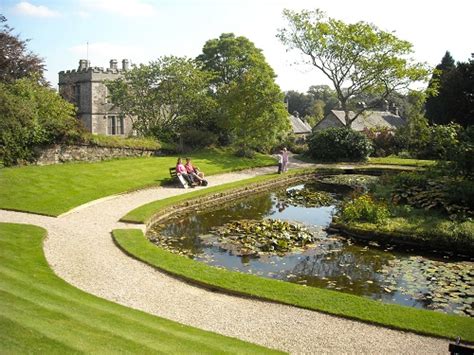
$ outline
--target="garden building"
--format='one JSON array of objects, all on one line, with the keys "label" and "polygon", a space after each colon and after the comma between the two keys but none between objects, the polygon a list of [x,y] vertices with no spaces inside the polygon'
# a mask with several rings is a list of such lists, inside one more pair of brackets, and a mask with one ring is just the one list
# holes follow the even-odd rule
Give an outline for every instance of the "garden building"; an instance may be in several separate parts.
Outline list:
[{"label": "garden building", "polygon": [[[363,131],[364,129],[381,128],[387,128],[393,130],[405,125],[406,121],[401,117],[399,115],[396,107],[393,105],[390,111],[387,106],[386,109],[382,111],[367,111],[363,113],[352,123],[351,128],[356,131]],[[345,113],[341,110],[332,110],[329,114],[314,127],[315,130],[321,130],[332,127],[341,127],[345,126]],[[350,111],[349,115],[350,119],[354,117],[354,112]]]},{"label": "garden building", "polygon": [[88,60],[80,59],[78,70],[69,70],[59,72],[59,92],[62,97],[77,106],[77,115],[86,130],[94,134],[115,135],[122,135],[126,136],[132,134],[132,122],[130,118],[122,114],[119,109],[115,108],[108,98],[107,88],[104,82],[116,80],[121,77],[124,71],[129,70],[129,62],[126,58],[122,62],[122,67],[118,68],[116,59],[110,60],[110,67],[105,69],[100,67],[91,67]]},{"label": "garden building", "polygon": [[310,125],[298,117],[293,115],[290,115],[289,117],[292,128],[293,133],[299,141],[303,141],[307,138],[305,137],[312,132]]}]

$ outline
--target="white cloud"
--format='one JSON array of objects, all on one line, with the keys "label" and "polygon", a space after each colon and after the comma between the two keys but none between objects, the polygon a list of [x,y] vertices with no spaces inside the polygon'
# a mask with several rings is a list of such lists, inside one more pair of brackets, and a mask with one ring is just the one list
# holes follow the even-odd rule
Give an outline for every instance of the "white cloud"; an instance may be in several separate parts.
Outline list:
[{"label": "white cloud", "polygon": [[105,12],[117,15],[128,17],[146,17],[155,15],[157,13],[155,8],[153,5],[142,0],[81,0],[80,3],[87,11],[92,12],[96,11]]},{"label": "white cloud", "polygon": [[138,46],[117,44],[105,42],[97,42],[86,44],[86,43],[73,46],[68,49],[71,54],[74,55],[78,63],[80,59],[84,59],[88,56],[91,66],[96,67],[101,67],[108,68],[110,59],[117,59],[120,67],[122,59],[130,59],[132,64],[148,63],[151,59],[145,48]]},{"label": "white cloud", "polygon": [[41,5],[37,6],[25,1],[19,3],[14,7],[14,11],[17,13],[24,15],[30,16],[47,18],[50,17],[56,17],[60,16],[60,13],[56,11],[52,10],[45,6]]}]

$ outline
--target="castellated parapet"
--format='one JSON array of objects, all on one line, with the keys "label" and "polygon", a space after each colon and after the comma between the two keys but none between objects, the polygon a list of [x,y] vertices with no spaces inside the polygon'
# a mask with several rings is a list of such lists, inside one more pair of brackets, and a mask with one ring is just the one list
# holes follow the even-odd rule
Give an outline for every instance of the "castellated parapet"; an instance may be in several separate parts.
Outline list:
[{"label": "castellated parapet", "polygon": [[94,134],[119,135],[130,135],[132,132],[132,122],[131,118],[124,115],[111,103],[108,97],[108,92],[105,82],[116,80],[122,77],[124,71],[129,70],[129,61],[126,59],[122,60],[122,66],[118,69],[117,60],[111,59],[109,68],[91,67],[89,60],[81,59],[77,70],[69,70],[59,72],[59,92],[63,98],[76,105],[78,117],[88,131]]}]

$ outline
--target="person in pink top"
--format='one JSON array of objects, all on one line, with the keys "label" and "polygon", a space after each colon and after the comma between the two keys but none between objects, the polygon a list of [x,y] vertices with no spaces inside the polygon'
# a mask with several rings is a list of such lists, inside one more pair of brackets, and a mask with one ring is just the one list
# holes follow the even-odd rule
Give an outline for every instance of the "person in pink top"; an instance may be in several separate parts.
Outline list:
[{"label": "person in pink top", "polygon": [[193,187],[193,179],[191,175],[187,173],[186,169],[182,162],[182,158],[178,158],[176,168],[176,172],[178,176],[183,176],[183,177],[190,186]]}]

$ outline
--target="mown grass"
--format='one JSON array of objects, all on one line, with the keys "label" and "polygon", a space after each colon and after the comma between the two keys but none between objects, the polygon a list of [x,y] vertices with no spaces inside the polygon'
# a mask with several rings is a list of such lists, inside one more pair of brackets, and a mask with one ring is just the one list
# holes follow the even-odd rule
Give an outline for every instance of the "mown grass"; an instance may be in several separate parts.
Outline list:
[{"label": "mown grass", "polygon": [[[114,160],[95,163],[74,163],[45,166],[31,166],[16,168],[6,168],[0,169],[0,208],[56,216],[84,203],[107,196],[150,186],[163,184],[169,177],[169,168],[175,166],[177,156],[164,157],[140,158]],[[275,165],[275,160],[269,156],[258,155],[253,159],[240,158],[227,151],[217,150],[207,150],[190,155],[196,165],[208,175],[261,166]]]},{"label": "mown grass", "polygon": [[246,295],[309,309],[398,329],[424,334],[450,338],[461,336],[465,341],[474,342],[474,319],[383,303],[348,294],[294,284],[277,280],[263,278],[252,275],[234,272],[210,266],[166,251],[152,244],[146,239],[141,230],[128,230],[113,230],[114,240],[125,252],[146,263],[183,279],[214,289],[226,290],[231,293]]},{"label": "mown grass", "polygon": [[0,224],[0,354],[25,353],[196,353],[271,353],[269,349],[235,339],[208,332],[157,317],[116,304],[88,294],[68,284],[53,273],[46,262],[42,249],[42,242],[46,234],[46,230],[30,225]]},{"label": "mown grass", "polygon": [[394,156],[389,156],[387,157],[371,157],[367,160],[369,164],[392,165],[412,166],[417,167],[427,167],[434,166],[437,162],[434,160],[425,160],[405,158],[401,158]]}]

